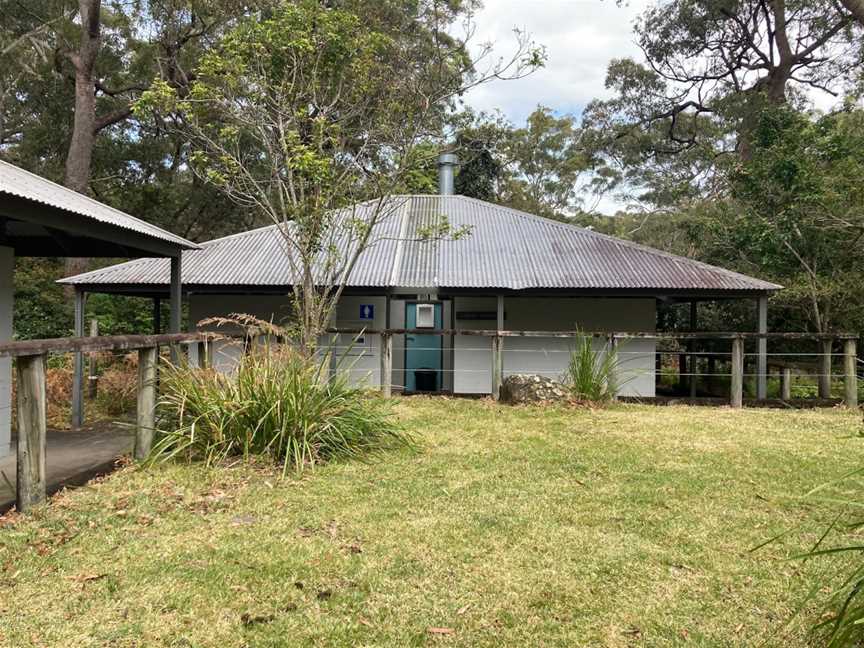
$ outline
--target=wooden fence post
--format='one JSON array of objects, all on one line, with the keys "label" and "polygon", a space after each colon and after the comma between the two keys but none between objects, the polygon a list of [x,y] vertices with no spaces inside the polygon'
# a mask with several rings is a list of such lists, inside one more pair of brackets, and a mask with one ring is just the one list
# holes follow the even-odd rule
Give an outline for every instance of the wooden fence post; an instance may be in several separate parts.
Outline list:
[{"label": "wooden fence post", "polygon": [[831,387],[832,355],[833,339],[824,339],[822,343],[821,367],[819,372],[818,383],[818,394],[820,398],[827,399],[831,398]]},{"label": "wooden fence post", "polygon": [[211,345],[210,341],[204,340],[198,343],[197,347],[198,367],[204,369],[212,368]]},{"label": "wooden fence post", "polygon": [[847,407],[854,408],[858,406],[857,356],[857,344],[855,339],[846,339],[844,346],[844,364],[845,374],[844,378],[845,396],[844,400]]},{"label": "wooden fence post", "polygon": [[[98,390],[98,363],[96,353],[90,353],[88,360],[88,396],[91,400],[96,398]],[[91,319],[89,337],[98,337],[98,319]]]},{"label": "wooden fence post", "polygon": [[138,355],[138,380],[136,436],[134,454],[135,459],[140,461],[146,459],[149,455],[151,450],[155,424],[156,396],[156,374],[158,355],[158,347],[139,348]]},{"label": "wooden fence post", "polygon": [[494,400],[499,400],[502,381],[503,369],[503,336],[499,335],[495,335],[492,339],[492,396]]},{"label": "wooden fence post", "polygon": [[744,356],[744,342],[742,338],[737,337],[732,340],[731,369],[731,386],[730,403],[732,407],[739,408],[743,406],[743,390]]},{"label": "wooden fence post", "polygon": [[791,399],[791,392],[792,372],[791,367],[784,366],[781,370],[781,399],[787,401]]},{"label": "wooden fence post", "polygon": [[383,331],[380,335],[380,343],[381,347],[380,354],[380,388],[383,396],[389,398],[392,393],[392,334]]},{"label": "wooden fence post", "polygon": [[45,465],[46,443],[46,412],[45,355],[21,356],[16,360],[17,387],[17,424],[18,428],[17,451],[17,483],[16,508],[23,513],[46,499],[46,469]]},{"label": "wooden fence post", "polygon": [[614,390],[611,395],[613,400],[617,401],[619,396],[620,386],[618,381],[617,370],[620,365],[620,360],[617,356],[617,341],[616,336],[613,334],[608,337],[608,345],[609,353],[616,354],[615,362],[612,368],[612,374],[609,378],[613,384]]}]

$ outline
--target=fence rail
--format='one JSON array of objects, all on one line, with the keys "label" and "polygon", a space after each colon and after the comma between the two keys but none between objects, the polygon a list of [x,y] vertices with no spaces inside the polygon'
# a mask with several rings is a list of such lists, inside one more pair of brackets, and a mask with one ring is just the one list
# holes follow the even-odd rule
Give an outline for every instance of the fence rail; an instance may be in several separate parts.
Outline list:
[{"label": "fence rail", "polygon": [[[238,336],[204,332],[178,334],[80,337],[0,343],[0,358],[15,358],[18,389],[16,404],[18,424],[16,506],[22,512],[46,498],[45,448],[46,434],[46,359],[49,354],[72,353],[76,355],[76,369],[73,384],[73,423],[83,421],[83,354],[102,351],[138,351],[137,411],[134,455],[139,461],[149,454],[155,425],[157,365],[160,345],[172,348],[197,345],[198,366],[213,366],[213,340]],[[819,352],[810,354],[778,354],[782,356],[807,355],[817,359],[819,394],[823,399],[831,395],[832,356],[843,356],[844,401],[850,408],[858,405],[857,348],[858,333],[815,334],[801,333],[667,332],[522,331],[515,330],[330,328],[327,333],[333,335],[380,335],[380,388],[387,397],[392,391],[394,336],[406,335],[461,336],[491,338],[491,355],[492,397],[499,398],[503,377],[506,340],[514,338],[582,338],[588,336],[605,340],[619,352],[628,353],[617,345],[628,340],[657,340],[683,343],[681,349],[654,349],[655,354],[677,355],[681,358],[707,357],[710,368],[715,360],[730,361],[730,373],[716,373],[712,368],[707,375],[721,375],[730,377],[729,401],[733,407],[743,407],[744,378],[755,374],[745,372],[745,357],[757,356],[757,381],[766,381],[770,365],[781,369],[781,396],[788,401],[791,389],[791,366],[786,362],[770,362],[763,343],[758,352],[745,354],[745,341],[756,340],[815,341],[819,343]],[[693,340],[719,341],[729,345],[728,351],[708,350],[694,351]],[[843,341],[843,353],[833,353],[833,341]],[[692,363],[690,372],[679,371],[678,376],[695,376]],[[664,373],[658,366],[656,376]],[[696,382],[691,378],[691,391]]]},{"label": "fence rail", "polygon": [[346,328],[332,327],[325,332],[332,334],[369,335],[387,334],[391,335],[404,334],[447,335],[493,337],[526,337],[569,338],[590,337],[599,338],[664,340],[731,340],[735,339],[750,340],[766,339],[771,340],[856,340],[861,336],[857,333],[829,333],[825,334],[790,332],[646,332],[583,331],[577,330],[557,331],[502,330],[490,329],[441,329],[415,328],[411,329],[401,328],[376,329],[370,328]]},{"label": "fence rail", "polygon": [[[539,331],[484,329],[421,329],[393,328],[385,329],[336,327],[328,329],[328,335],[379,335],[381,340],[380,371],[382,392],[389,397],[392,390],[393,337],[399,335],[466,336],[491,338],[491,353],[492,397],[498,400],[503,379],[503,360],[505,340],[512,338],[552,338],[577,339],[587,337],[604,339],[620,353],[619,343],[630,340],[678,341],[686,343],[683,350],[655,350],[656,354],[677,355],[682,358],[700,355],[692,350],[693,340],[728,342],[730,347],[728,352],[713,351],[707,353],[728,357],[730,361],[730,386],[729,401],[732,407],[742,407],[744,400],[744,378],[752,374],[745,374],[745,357],[757,357],[757,395],[764,400],[767,395],[768,362],[767,341],[814,341],[819,343],[820,352],[813,354],[819,361],[818,388],[820,398],[830,399],[833,346],[834,341],[842,341],[844,345],[844,402],[851,407],[858,407],[857,340],[860,334],[843,332],[820,334],[792,332],[638,332],[580,331]],[[791,393],[791,369],[787,367],[781,372],[781,393],[787,401]],[[758,341],[759,351],[754,354],[745,354],[745,341]],[[696,379],[690,377],[691,396],[695,396]],[[695,373],[681,370],[679,376],[695,376]]]}]

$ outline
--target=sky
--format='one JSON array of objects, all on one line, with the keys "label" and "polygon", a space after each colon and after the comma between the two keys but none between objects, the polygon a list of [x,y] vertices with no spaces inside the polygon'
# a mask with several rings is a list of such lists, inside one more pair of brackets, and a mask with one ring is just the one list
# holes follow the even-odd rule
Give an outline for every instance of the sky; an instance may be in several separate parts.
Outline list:
[{"label": "sky", "polygon": [[476,109],[490,111],[498,109],[512,122],[520,125],[539,104],[552,108],[555,112],[579,115],[590,99],[609,96],[603,84],[609,60],[629,56],[641,58],[632,33],[632,22],[649,3],[645,0],[632,0],[620,6],[613,0],[485,0],[485,6],[475,17],[477,28],[474,43],[491,42],[502,57],[515,49],[514,26],[527,31],[536,42],[546,47],[548,59],[545,67],[529,77],[515,81],[496,81],[472,90],[466,98],[466,103]]},{"label": "sky", "polygon": [[[522,125],[529,114],[540,104],[559,114],[580,115],[587,103],[596,98],[606,98],[610,96],[604,85],[607,66],[611,59],[631,56],[641,60],[641,53],[635,44],[632,29],[633,20],[650,4],[649,0],[630,0],[620,6],[613,0],[485,0],[484,8],[474,17],[476,32],[472,40],[473,44],[492,43],[498,56],[504,56],[514,51],[517,41],[512,29],[518,28],[529,33],[535,42],[544,46],[548,57],[545,67],[526,78],[512,81],[494,81],[470,91],[465,98],[466,103],[477,110],[492,112],[498,110],[515,125]],[[601,213],[612,214],[627,206],[607,194],[598,200],[592,198],[591,207]]]}]

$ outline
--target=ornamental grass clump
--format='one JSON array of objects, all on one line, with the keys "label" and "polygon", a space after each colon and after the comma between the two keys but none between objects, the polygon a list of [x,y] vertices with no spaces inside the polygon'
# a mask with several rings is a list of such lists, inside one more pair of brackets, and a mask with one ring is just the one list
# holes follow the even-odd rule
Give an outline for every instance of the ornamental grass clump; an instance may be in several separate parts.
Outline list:
[{"label": "ornamental grass clump", "polygon": [[387,450],[411,445],[411,440],[399,427],[386,400],[372,392],[349,385],[345,371],[338,370],[331,377],[328,362],[304,356],[289,347],[268,343],[253,348],[241,357],[235,371],[227,374],[211,369],[170,366],[160,374],[159,433],[152,457],[154,461],[179,458],[215,464],[231,457],[266,457],[283,465],[284,473],[293,468],[297,472],[330,460],[368,457]]},{"label": "ornamental grass clump", "polygon": [[575,348],[571,353],[567,369],[562,381],[569,389],[574,399],[598,403],[608,402],[616,397],[620,388],[619,375],[620,362],[616,348],[607,342],[601,350],[595,350],[590,336],[580,336]]}]

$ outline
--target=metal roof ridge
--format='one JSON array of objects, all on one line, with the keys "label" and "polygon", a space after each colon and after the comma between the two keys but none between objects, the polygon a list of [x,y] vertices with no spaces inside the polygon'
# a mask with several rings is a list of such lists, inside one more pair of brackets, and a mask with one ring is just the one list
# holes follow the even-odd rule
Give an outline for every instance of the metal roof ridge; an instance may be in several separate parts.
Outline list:
[{"label": "metal roof ridge", "polygon": [[764,284],[767,290],[781,290],[783,286],[721,267],[687,257],[668,252],[642,244],[599,232],[580,226],[543,217],[510,207],[466,196],[455,196],[456,197],[505,210],[528,220],[538,221],[545,225],[554,226],[569,230],[574,230],[583,234],[613,241],[620,244],[662,257],[694,264],[706,269]]}]

